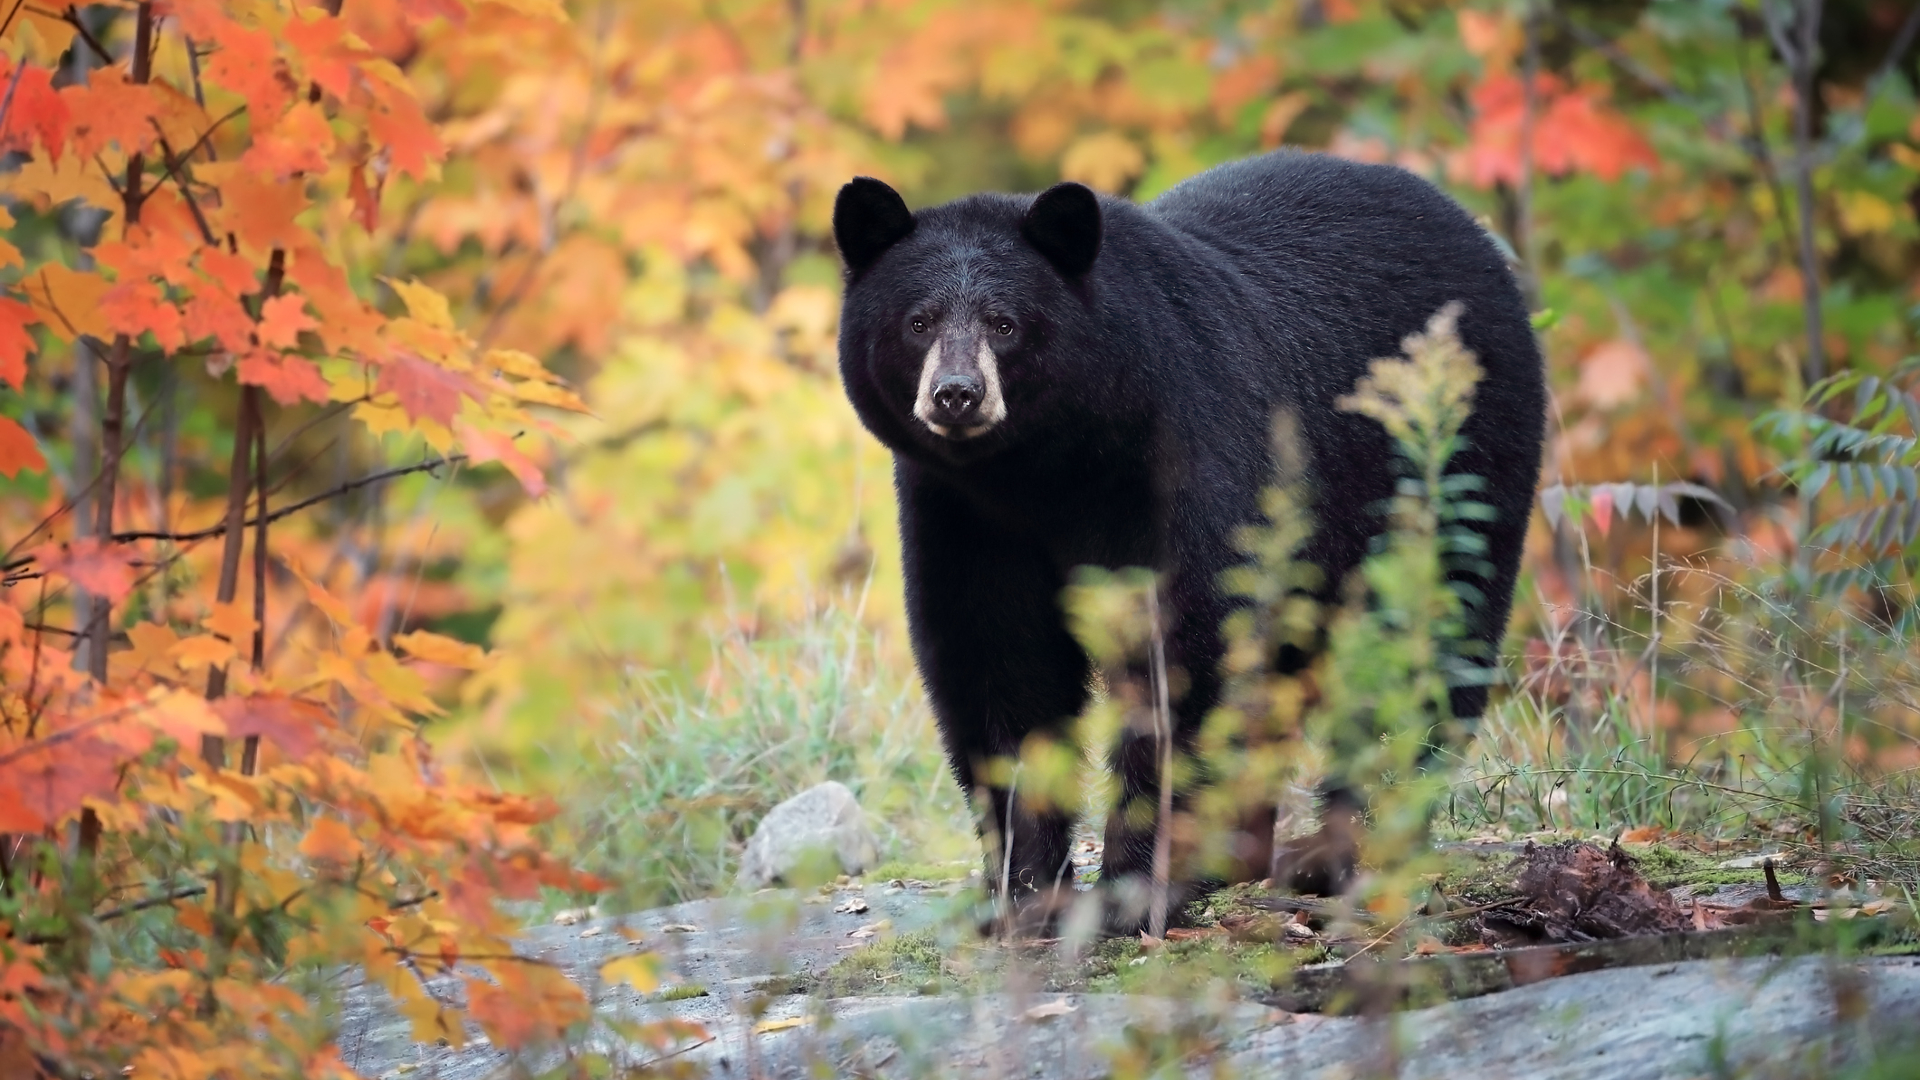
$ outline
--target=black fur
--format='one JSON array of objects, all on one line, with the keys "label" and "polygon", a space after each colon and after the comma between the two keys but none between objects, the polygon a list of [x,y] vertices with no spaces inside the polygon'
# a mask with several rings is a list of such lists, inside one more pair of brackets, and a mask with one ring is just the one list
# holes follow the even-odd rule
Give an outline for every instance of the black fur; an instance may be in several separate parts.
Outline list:
[{"label": "black fur", "polygon": [[[1234,528],[1256,516],[1257,494],[1271,479],[1270,430],[1276,410],[1291,410],[1305,446],[1318,523],[1308,554],[1337,583],[1366,555],[1399,465],[1379,424],[1335,408],[1375,357],[1389,356],[1448,301],[1464,302],[1459,332],[1486,371],[1454,470],[1480,475],[1498,519],[1484,527],[1495,572],[1475,635],[1495,647],[1503,635],[1537,476],[1546,407],[1542,363],[1519,291],[1495,244],[1455,202],[1405,170],[1284,151],[1208,170],[1142,207],[1063,184],[1038,197],[982,194],[921,211],[903,224],[867,178],[843,188],[833,222],[850,270],[839,339],[843,383],[864,424],[894,452],[911,638],[956,777],[970,794],[983,761],[1016,752],[1029,732],[1060,732],[1087,703],[1090,664],[1064,625],[1059,596],[1074,566],[1151,566],[1163,574],[1170,663],[1187,673],[1174,721],[1184,743],[1219,697],[1220,622],[1231,606],[1217,579],[1235,559]],[[1008,412],[1003,422],[969,439],[940,437],[912,415],[922,361],[933,339],[973,348],[983,338],[996,356]],[[1065,872],[1070,819],[1034,814],[991,791],[994,826],[1011,824],[1015,889],[1047,889]],[[1146,873],[1152,834],[1109,824],[1106,874]],[[1154,798],[1156,769],[1149,739],[1121,746],[1116,759],[1126,797]],[[1452,700],[1457,717],[1479,716],[1485,688],[1460,688]]]}]

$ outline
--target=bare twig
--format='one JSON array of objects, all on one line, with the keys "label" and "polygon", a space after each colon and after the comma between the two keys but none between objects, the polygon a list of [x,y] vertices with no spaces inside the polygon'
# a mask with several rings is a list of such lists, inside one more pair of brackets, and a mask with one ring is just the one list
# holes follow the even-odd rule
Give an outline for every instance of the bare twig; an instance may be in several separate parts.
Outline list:
[{"label": "bare twig", "polygon": [[1158,581],[1148,583],[1147,606],[1151,636],[1150,651],[1150,673],[1152,681],[1154,720],[1159,753],[1159,795],[1152,868],[1152,892],[1149,915],[1149,932],[1155,939],[1164,939],[1168,914],[1171,870],[1172,799],[1173,777],[1173,741],[1164,639],[1157,601]]},{"label": "bare twig", "polygon": [[[384,470],[345,482],[323,492],[277,509],[266,515],[264,521],[269,524],[311,507],[340,497],[357,489],[418,472],[431,472],[442,467],[467,461],[467,454],[455,454]],[[114,542],[126,542],[144,540],[164,540],[179,543],[195,542],[221,536],[230,528],[230,522],[224,522],[199,530],[186,532],[134,531],[115,533]],[[259,526],[263,520],[256,516],[242,523],[243,527]]]}]

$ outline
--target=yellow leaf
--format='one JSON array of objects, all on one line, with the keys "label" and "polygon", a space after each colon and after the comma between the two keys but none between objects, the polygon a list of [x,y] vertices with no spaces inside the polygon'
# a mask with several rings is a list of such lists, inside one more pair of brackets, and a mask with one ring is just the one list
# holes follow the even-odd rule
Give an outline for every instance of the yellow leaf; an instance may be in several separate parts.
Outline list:
[{"label": "yellow leaf", "polygon": [[449,1046],[457,1050],[465,1044],[464,1015],[459,1011],[444,1005],[426,993],[422,992],[403,1001],[397,1010],[411,1022],[412,1037],[416,1042],[432,1044],[444,1039]]},{"label": "yellow leaf", "polygon": [[1100,190],[1115,192],[1122,190],[1128,180],[1139,173],[1145,165],[1144,154],[1134,143],[1116,132],[1108,131],[1082,137],[1069,146],[1062,159],[1061,174],[1064,179],[1079,181]]},{"label": "yellow leaf", "polygon": [[485,651],[478,646],[427,631],[414,631],[393,637],[394,642],[414,658],[428,662],[472,669],[483,666],[487,658]]},{"label": "yellow leaf", "polygon": [[753,1029],[755,1034],[765,1034],[804,1026],[810,1023],[810,1018],[805,1016],[795,1016],[786,1018],[765,1020],[756,1024]]},{"label": "yellow leaf", "polygon": [[1899,221],[1900,211],[1895,205],[1868,191],[1849,191],[1837,194],[1837,203],[1842,226],[1849,234],[1858,236],[1881,232],[1893,227]]},{"label": "yellow leaf", "polygon": [[232,661],[237,654],[233,643],[205,634],[182,639],[170,649],[168,655],[178,666],[184,669],[212,666],[222,666]]},{"label": "yellow leaf", "polygon": [[101,300],[111,286],[98,273],[75,271],[57,263],[46,263],[21,281],[21,286],[32,306],[50,332],[71,344],[80,333],[105,339],[113,336],[101,308]]},{"label": "yellow leaf", "polygon": [[119,196],[102,171],[91,161],[70,153],[53,162],[44,154],[23,163],[17,171],[0,179],[0,189],[43,207],[55,206],[76,199],[81,199],[94,208],[111,212],[120,206]]},{"label": "yellow leaf", "polygon": [[250,640],[258,624],[249,613],[245,611],[236,603],[216,603],[212,605],[212,613],[201,621],[208,630],[236,644],[244,640]]},{"label": "yellow leaf", "polygon": [[444,711],[425,694],[425,682],[418,673],[402,665],[389,653],[377,652],[365,656],[361,662],[363,674],[387,699],[393,706],[421,715],[436,715]]},{"label": "yellow leaf", "polygon": [[308,601],[325,614],[335,623],[343,626],[352,625],[355,621],[347,604],[330,593],[325,588],[306,576],[299,567],[289,560],[286,565],[305,590]]},{"label": "yellow leaf", "polygon": [[404,302],[412,318],[430,327],[441,330],[454,330],[454,324],[447,299],[430,287],[415,281],[403,281],[396,279],[385,279],[386,283]]},{"label": "yellow leaf", "polygon": [[650,993],[660,986],[660,958],[653,952],[617,957],[601,966],[600,979],[610,984],[626,983],[641,993]]},{"label": "yellow leaf", "polygon": [[346,825],[336,818],[324,817],[314,820],[307,834],[298,845],[299,852],[309,859],[345,865],[353,862],[360,854],[362,849],[360,842]]},{"label": "yellow leaf", "polygon": [[172,690],[156,698],[149,709],[142,714],[142,719],[174,739],[183,746],[195,746],[200,735],[224,735],[228,732],[224,720],[212,709],[201,695],[183,690]]},{"label": "yellow leaf", "polygon": [[180,639],[170,627],[159,623],[141,622],[128,629],[128,635],[133,647],[118,655],[133,666],[136,670],[169,669],[174,665],[167,654]]},{"label": "yellow leaf", "polygon": [[[23,258],[17,248],[12,243],[0,238],[0,267],[11,266],[23,266]],[[15,222],[12,214],[3,208],[0,208],[0,230],[12,228]]]},{"label": "yellow leaf", "polygon": [[562,5],[556,0],[488,0],[490,2],[526,15],[552,19],[562,22],[568,21],[568,17]]},{"label": "yellow leaf", "polygon": [[1899,164],[1910,171],[1920,172],[1920,151],[1901,143],[1888,144],[1887,150],[1890,157]]},{"label": "yellow leaf", "polygon": [[483,359],[483,365],[500,373],[522,378],[548,382],[559,382],[559,377],[547,369],[534,357],[522,351],[509,349],[495,349],[487,352]]},{"label": "yellow leaf", "polygon": [[195,774],[184,779],[185,786],[210,798],[212,802],[209,812],[213,819],[220,822],[242,822],[251,820],[255,815],[257,804],[247,797],[247,789],[242,785],[236,785],[200,774]]},{"label": "yellow leaf", "polygon": [[512,385],[513,396],[524,402],[546,405],[584,414],[590,413],[590,409],[578,395],[564,387],[544,382],[525,381]]}]

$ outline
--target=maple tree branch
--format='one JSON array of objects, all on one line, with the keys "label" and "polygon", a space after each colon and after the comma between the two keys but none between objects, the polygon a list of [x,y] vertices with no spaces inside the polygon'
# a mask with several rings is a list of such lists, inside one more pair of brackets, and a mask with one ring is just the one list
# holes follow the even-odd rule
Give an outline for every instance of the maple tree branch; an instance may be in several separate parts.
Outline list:
[{"label": "maple tree branch", "polygon": [[[22,63],[15,66],[13,74],[9,80],[4,100],[0,100],[0,133],[4,133],[20,81],[28,65]],[[17,13],[18,4],[15,9]]]},{"label": "maple tree branch", "polygon": [[[272,511],[265,520],[270,523],[359,489],[391,479],[420,472],[431,472],[444,466],[466,462],[468,454],[455,454],[384,470],[344,482],[328,490]],[[147,540],[160,540],[184,543],[200,541],[220,536],[227,532],[230,523],[223,522],[203,529],[189,532],[134,531],[116,533],[113,538],[116,543]],[[244,521],[243,526],[257,526],[262,523],[258,517]]]},{"label": "maple tree branch", "polygon": [[1799,256],[1808,352],[1803,362],[1804,378],[1808,386],[1826,376],[1821,288],[1813,218],[1815,212],[1813,182],[1812,129],[1819,27],[1824,0],[1800,0],[1799,43],[1790,60],[1795,89],[1794,124],[1796,197],[1799,209]]},{"label": "maple tree branch", "polygon": [[[0,35],[4,35],[11,26],[12,22],[24,5],[24,0],[16,0],[16,1],[3,22],[0,22]],[[14,75],[16,82],[19,77],[20,70],[25,69],[23,63]]]},{"label": "maple tree branch", "polygon": [[26,8],[32,13],[66,22],[74,28],[78,36],[91,48],[104,64],[113,64],[113,58],[87,28],[78,16],[76,7],[69,5],[63,12],[57,13],[34,7]]}]

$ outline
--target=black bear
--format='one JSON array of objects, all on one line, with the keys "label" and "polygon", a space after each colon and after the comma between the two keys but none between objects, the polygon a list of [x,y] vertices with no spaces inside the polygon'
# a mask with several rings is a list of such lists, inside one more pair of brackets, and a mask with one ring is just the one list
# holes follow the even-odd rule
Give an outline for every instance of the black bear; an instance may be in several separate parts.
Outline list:
[{"label": "black bear", "polygon": [[[1521,295],[1497,245],[1461,207],[1429,183],[1401,169],[1284,150],[1205,171],[1142,206],[1063,182],[1037,196],[979,194],[915,213],[882,181],[857,177],[839,191],[832,222],[847,281],[838,343],[843,384],[864,425],[894,453],[910,637],[955,776],[971,796],[984,761],[1015,756],[1029,733],[1063,733],[1090,698],[1090,661],[1066,627],[1060,596],[1075,566],[1150,567],[1160,574],[1168,663],[1185,674],[1173,707],[1176,746],[1187,744],[1220,694],[1221,622],[1234,606],[1218,579],[1237,559],[1235,528],[1257,518],[1259,492],[1273,477],[1271,430],[1277,411],[1294,415],[1316,504],[1316,530],[1306,555],[1337,583],[1367,554],[1400,466],[1379,423],[1335,408],[1375,357],[1391,356],[1445,304],[1461,302],[1460,336],[1485,371],[1453,470],[1480,476],[1495,518],[1481,526],[1493,568],[1472,634],[1495,648],[1504,632],[1539,468],[1546,400],[1543,365]],[[1034,810],[990,784],[990,821],[1012,841],[987,877],[1007,879],[1017,905],[1057,898],[1068,869],[1070,816]],[[1116,816],[1108,822],[1104,878],[1148,874],[1154,836]],[[1125,800],[1157,798],[1156,748],[1151,737],[1126,737],[1113,760]],[[1458,687],[1451,702],[1457,718],[1478,717],[1487,701],[1485,687]]]}]

